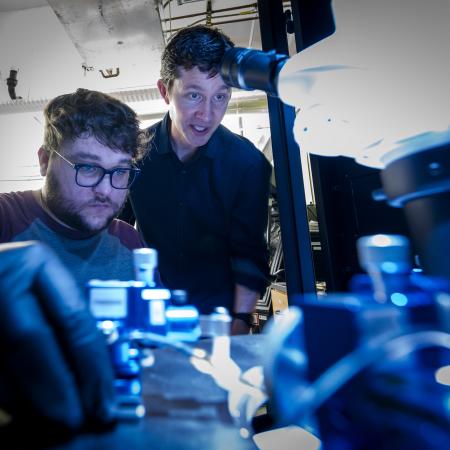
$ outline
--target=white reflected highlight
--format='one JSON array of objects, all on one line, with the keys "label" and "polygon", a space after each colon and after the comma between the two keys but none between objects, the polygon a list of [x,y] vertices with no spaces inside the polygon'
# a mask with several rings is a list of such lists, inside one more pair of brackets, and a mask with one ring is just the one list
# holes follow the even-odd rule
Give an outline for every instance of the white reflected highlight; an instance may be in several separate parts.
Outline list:
[{"label": "white reflected highlight", "polygon": [[450,386],[450,365],[446,366],[444,366],[438,369],[435,374],[435,378],[436,382],[443,385]]},{"label": "white reflected highlight", "polygon": [[330,156],[341,155],[352,157],[362,164],[380,168],[397,158],[425,148],[450,142],[450,91],[448,87],[450,43],[450,2],[445,0],[333,0],[336,33],[292,57],[280,72],[278,92],[284,102],[300,108],[294,127],[295,138],[303,151]]},{"label": "white reflected highlight", "polygon": [[259,450],[271,450],[275,449],[280,450],[321,450],[321,441],[315,436],[304,429],[297,426],[290,426],[287,427],[276,429],[254,435],[253,439]]}]

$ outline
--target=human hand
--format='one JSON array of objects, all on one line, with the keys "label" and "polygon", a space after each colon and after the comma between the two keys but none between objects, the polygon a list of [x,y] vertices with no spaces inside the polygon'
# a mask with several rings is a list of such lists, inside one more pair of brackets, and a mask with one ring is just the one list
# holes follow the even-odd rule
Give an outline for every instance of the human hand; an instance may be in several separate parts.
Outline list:
[{"label": "human hand", "polygon": [[103,336],[97,331],[95,323],[88,310],[87,304],[70,274],[49,249],[40,243],[24,242],[0,245],[0,437],[8,433],[19,432],[19,438],[26,438],[28,428],[34,431],[29,434],[33,440],[38,435],[45,439],[51,435],[54,439],[64,438],[86,428],[95,429],[109,427],[114,421],[112,412],[114,400],[112,369]]}]

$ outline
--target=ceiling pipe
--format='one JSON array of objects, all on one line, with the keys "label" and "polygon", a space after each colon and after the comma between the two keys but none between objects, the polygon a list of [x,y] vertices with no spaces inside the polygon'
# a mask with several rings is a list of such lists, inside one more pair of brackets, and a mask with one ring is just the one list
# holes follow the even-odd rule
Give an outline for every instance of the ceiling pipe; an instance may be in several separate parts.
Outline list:
[{"label": "ceiling pipe", "polygon": [[[243,5],[225,8],[212,10],[211,11],[212,14],[229,11],[234,11],[239,9],[252,8],[257,8],[257,3],[253,3],[251,4]],[[173,17],[166,19],[162,19],[161,22],[165,22],[182,19],[194,17],[206,14],[204,12],[200,12],[198,13],[187,14],[185,15]]]},{"label": "ceiling pipe", "polygon": [[[218,26],[224,24],[234,23],[246,21],[253,21],[258,20],[258,16],[253,17],[224,21],[213,22],[212,21],[211,26]],[[168,30],[163,30],[163,33],[171,33],[176,32],[182,29],[187,28],[185,27],[181,27],[179,28],[175,28]],[[192,26],[202,22],[206,19],[204,18],[203,18],[189,25],[190,26]]]}]

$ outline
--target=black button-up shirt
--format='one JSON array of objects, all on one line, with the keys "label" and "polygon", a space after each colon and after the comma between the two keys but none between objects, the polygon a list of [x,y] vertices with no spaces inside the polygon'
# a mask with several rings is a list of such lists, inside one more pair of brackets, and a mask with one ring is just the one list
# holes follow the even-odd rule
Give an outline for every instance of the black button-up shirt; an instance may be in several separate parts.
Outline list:
[{"label": "black button-up shirt", "polygon": [[169,289],[187,289],[190,303],[194,304],[204,313],[209,313],[217,306],[224,306],[232,310],[235,282],[256,291],[264,292],[268,278],[267,246],[264,235],[266,230],[270,174],[272,169],[263,154],[246,139],[234,134],[221,125],[212,136],[207,145],[200,147],[192,158],[184,163],[179,160],[173,150],[169,139],[170,119],[167,114],[163,120],[148,130],[152,137],[149,151],[141,165],[142,173],[131,189],[131,200],[138,227],[148,246],[158,250],[160,271],[163,282]]}]

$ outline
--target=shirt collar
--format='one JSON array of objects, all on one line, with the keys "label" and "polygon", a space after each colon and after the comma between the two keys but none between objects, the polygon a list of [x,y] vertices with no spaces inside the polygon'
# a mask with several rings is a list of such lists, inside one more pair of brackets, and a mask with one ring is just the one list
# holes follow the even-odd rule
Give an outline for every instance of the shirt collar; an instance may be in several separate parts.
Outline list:
[{"label": "shirt collar", "polygon": [[171,146],[169,130],[170,124],[170,120],[169,113],[166,113],[159,127],[155,128],[155,137],[156,151],[160,154],[166,154],[172,152],[172,146]]},{"label": "shirt collar", "polygon": [[[156,151],[160,154],[167,154],[173,151],[170,139],[170,127],[171,121],[168,113],[166,113],[159,126],[155,131],[155,145]],[[212,159],[217,155],[219,147],[220,135],[220,130],[222,126],[220,125],[216,131],[213,134],[207,144],[199,148],[198,153],[199,151],[200,155],[206,156]]]}]

